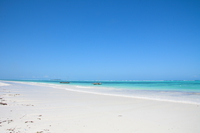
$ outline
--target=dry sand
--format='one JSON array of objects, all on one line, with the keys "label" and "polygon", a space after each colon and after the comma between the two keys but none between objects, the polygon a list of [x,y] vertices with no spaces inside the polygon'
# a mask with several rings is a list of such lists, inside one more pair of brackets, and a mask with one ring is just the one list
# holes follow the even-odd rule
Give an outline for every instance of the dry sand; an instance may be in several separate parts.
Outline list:
[{"label": "dry sand", "polygon": [[10,82],[3,82],[11,85],[0,84],[0,133],[200,133],[200,105],[169,102],[129,98],[114,96],[109,96],[78,92],[63,90],[65,89],[57,89],[53,86],[46,84],[34,84]]}]

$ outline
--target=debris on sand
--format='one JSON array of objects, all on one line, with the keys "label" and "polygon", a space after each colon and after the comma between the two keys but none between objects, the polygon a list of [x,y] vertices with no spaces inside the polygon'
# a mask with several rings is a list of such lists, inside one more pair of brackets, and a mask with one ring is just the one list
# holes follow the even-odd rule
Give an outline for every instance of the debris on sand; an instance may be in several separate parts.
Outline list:
[{"label": "debris on sand", "polygon": [[0,105],[7,105],[7,103],[0,102]]}]

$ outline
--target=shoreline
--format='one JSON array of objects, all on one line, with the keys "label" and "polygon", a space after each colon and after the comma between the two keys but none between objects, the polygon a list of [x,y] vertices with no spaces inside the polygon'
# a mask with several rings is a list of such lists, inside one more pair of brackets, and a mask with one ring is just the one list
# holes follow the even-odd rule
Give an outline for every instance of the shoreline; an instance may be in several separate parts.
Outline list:
[{"label": "shoreline", "polygon": [[104,132],[115,133],[124,133],[128,132],[147,133],[145,132],[163,133],[167,132],[174,133],[184,133],[189,132],[196,133],[200,132],[200,128],[198,125],[200,121],[200,106],[193,104],[177,103],[162,101],[158,101],[123,97],[104,95],[99,95],[72,91],[61,89],[55,89],[55,86],[45,85],[39,85],[16,83],[12,82],[9,86],[0,86],[0,96],[8,105],[0,105],[0,132],[14,132],[23,133],[27,132],[36,133],[53,133],[57,132],[62,133],[68,132],[73,133],[77,132],[86,133],[95,132],[100,133]]},{"label": "shoreline", "polygon": [[[117,97],[132,98],[144,100],[162,101],[167,102],[180,103],[189,104],[200,105],[200,100],[197,101],[185,101],[178,99],[170,99],[164,98],[161,96],[156,98],[156,97],[138,96],[137,94],[131,95],[123,94],[123,92],[115,93],[114,93],[111,91],[117,89],[114,87],[105,87],[97,86],[99,87],[93,86],[84,86],[76,85],[60,84],[44,83],[36,82],[32,82],[14,81],[4,81],[6,82],[10,82],[26,84],[30,85],[45,86],[52,87],[56,89],[63,89],[67,91],[72,91],[76,92],[92,94],[99,95],[112,96]],[[121,89],[117,88],[118,91],[124,89]],[[99,90],[107,90],[105,91],[101,91]],[[192,92],[191,92],[187,94],[194,93]],[[150,91],[152,90],[147,90]],[[170,92],[173,93],[175,92]],[[141,91],[140,89],[139,91]],[[198,98],[200,99],[200,97]]]}]

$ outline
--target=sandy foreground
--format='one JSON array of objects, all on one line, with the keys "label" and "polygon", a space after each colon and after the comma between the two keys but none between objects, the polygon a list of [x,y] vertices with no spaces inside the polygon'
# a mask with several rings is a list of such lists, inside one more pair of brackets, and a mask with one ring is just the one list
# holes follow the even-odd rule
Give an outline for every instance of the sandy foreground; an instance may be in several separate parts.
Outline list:
[{"label": "sandy foreground", "polygon": [[0,81],[0,133],[200,133],[200,105],[194,104],[189,104],[170,102],[159,101],[130,98],[115,96],[111,96],[69,91],[62,89],[57,89],[60,88],[46,84],[32,84]]}]

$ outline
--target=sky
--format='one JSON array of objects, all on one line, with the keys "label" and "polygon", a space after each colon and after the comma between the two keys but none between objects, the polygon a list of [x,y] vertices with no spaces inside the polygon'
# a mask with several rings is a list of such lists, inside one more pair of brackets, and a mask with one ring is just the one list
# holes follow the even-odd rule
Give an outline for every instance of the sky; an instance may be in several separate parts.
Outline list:
[{"label": "sky", "polygon": [[75,80],[200,80],[200,0],[8,0],[0,0],[0,79],[52,79]]}]

